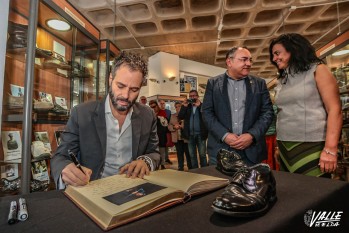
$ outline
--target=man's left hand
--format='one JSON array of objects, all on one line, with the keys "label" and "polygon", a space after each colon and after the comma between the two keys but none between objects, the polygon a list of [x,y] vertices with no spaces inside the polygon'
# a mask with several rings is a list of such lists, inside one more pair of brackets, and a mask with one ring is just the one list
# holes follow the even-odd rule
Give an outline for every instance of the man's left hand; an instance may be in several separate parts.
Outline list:
[{"label": "man's left hand", "polygon": [[245,133],[238,136],[237,140],[236,140],[230,144],[231,147],[236,149],[239,150],[243,150],[250,146],[253,142],[253,138],[251,134],[247,133]]},{"label": "man's left hand", "polygon": [[147,165],[144,160],[135,160],[123,166],[120,170],[119,174],[126,174],[126,177],[137,178],[135,177],[142,178],[145,176],[143,175],[149,175],[150,171]]},{"label": "man's left hand", "polygon": [[201,104],[201,103],[200,99],[196,99],[196,101],[197,102],[193,103],[193,106],[199,107]]}]

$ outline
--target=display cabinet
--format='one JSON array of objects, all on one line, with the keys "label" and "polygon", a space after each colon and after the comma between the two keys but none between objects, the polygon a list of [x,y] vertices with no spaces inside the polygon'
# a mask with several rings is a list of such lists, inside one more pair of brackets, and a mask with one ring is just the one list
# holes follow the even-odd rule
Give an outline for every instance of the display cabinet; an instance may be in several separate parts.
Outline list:
[{"label": "display cabinet", "polygon": [[[39,1],[19,0],[11,0],[10,4],[6,48],[5,68],[2,109],[0,163],[1,173],[0,195],[12,194],[20,191],[19,187],[27,185],[31,192],[55,187],[50,182],[49,172],[51,156],[58,146],[60,133],[69,117],[70,109],[80,103],[97,99],[98,94],[99,30],[92,25],[65,0],[43,0]],[[33,17],[32,12],[37,13],[37,18]],[[29,163],[23,162],[29,159]]]},{"label": "display cabinet", "polygon": [[117,46],[116,46],[109,40],[105,39],[100,41],[100,50],[99,67],[100,71],[99,72],[99,79],[98,94],[98,98],[100,99],[104,97],[108,92],[109,86],[109,81],[108,81],[112,66],[115,58],[120,52],[120,51]]}]

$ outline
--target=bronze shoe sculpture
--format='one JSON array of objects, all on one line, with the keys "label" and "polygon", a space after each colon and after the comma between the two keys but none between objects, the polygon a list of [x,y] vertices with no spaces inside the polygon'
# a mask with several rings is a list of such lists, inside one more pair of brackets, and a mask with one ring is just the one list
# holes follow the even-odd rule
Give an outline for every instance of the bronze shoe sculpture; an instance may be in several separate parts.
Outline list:
[{"label": "bronze shoe sculpture", "polygon": [[223,173],[224,174],[229,176],[233,176],[237,171],[243,167],[246,167],[246,165],[239,154],[233,151],[229,151],[221,148],[217,155],[217,162],[216,169]]},{"label": "bronze shoe sculpture", "polygon": [[212,206],[215,212],[226,215],[237,217],[254,217],[263,215],[270,209],[277,200],[276,191],[276,182],[274,177],[268,164],[261,163],[250,167],[241,168],[234,176],[230,185],[226,187],[223,193],[214,200]]}]

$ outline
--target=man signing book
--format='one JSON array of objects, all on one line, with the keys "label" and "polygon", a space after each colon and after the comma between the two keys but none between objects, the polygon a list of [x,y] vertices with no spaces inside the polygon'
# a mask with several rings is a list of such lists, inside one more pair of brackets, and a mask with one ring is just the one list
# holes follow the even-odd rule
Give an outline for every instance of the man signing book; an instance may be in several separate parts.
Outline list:
[{"label": "man signing book", "polygon": [[[51,161],[51,172],[58,189],[62,189],[67,185],[79,186],[86,185],[89,181],[117,174],[125,174],[129,177],[133,178],[137,177],[142,178],[146,174],[158,168],[160,160],[156,128],[157,120],[151,108],[136,102],[142,85],[146,78],[148,70],[146,62],[142,60],[141,56],[135,54],[122,52],[116,59],[109,80],[109,93],[103,100],[83,103],[73,108],[65,129],[61,136],[61,142]],[[79,170],[69,157],[68,150],[77,155],[83,171]]]}]

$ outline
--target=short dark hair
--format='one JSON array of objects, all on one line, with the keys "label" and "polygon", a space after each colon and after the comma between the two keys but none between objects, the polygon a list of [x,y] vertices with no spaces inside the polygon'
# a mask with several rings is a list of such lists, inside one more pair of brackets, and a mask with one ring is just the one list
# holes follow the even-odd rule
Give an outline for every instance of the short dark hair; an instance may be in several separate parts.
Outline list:
[{"label": "short dark hair", "polygon": [[129,52],[129,53],[124,52],[126,51],[122,51],[114,60],[114,62],[112,70],[112,77],[114,80],[116,73],[116,72],[122,65],[126,65],[127,66],[133,71],[139,71],[142,73],[143,77],[143,83],[145,83],[148,72],[148,67],[147,62],[143,59],[142,55]]},{"label": "short dark hair", "polygon": [[149,106],[153,104],[157,104],[155,105],[158,106],[158,102],[155,100],[150,100],[149,102]]},{"label": "short dark hair", "polygon": [[[286,50],[291,55],[288,64],[290,68],[290,74],[297,74],[295,73],[306,71],[310,69],[311,65],[315,63],[320,64],[324,62],[321,59],[317,57],[315,49],[307,39],[303,36],[299,34],[295,33],[286,33],[288,34],[283,34],[276,38],[272,40],[269,49],[270,60],[273,65],[277,67],[277,64],[273,60],[273,54],[272,49],[275,44],[281,44]],[[280,69],[279,72],[281,74],[284,72]]]},{"label": "short dark hair", "polygon": [[195,94],[198,95],[198,91],[193,89],[189,91],[189,94],[193,92],[197,93]]}]

